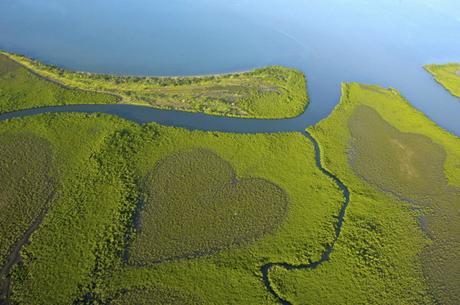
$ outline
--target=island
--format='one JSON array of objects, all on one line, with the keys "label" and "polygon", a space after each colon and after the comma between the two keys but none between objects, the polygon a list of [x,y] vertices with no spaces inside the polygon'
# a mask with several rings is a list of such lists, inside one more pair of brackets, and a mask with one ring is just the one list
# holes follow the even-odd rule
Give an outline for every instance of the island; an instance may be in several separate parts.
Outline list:
[{"label": "island", "polygon": [[[45,64],[20,55],[0,51],[0,78],[7,78],[16,81],[7,83],[14,87],[1,88],[3,97],[7,101],[1,104],[0,112],[11,111],[36,107],[38,102],[45,106],[76,104],[105,104],[120,103],[144,105],[164,109],[204,113],[223,116],[271,119],[278,119],[298,116],[304,111],[308,103],[305,78],[303,73],[295,69],[278,66],[259,68],[248,72],[190,77],[164,77],[120,76],[71,71]],[[20,103],[16,101],[15,90],[21,89],[25,82],[29,84],[27,88],[39,93],[48,95],[46,99],[37,99],[41,96],[31,96]],[[50,89],[50,82],[59,85]],[[100,93],[106,93],[103,98]]]}]

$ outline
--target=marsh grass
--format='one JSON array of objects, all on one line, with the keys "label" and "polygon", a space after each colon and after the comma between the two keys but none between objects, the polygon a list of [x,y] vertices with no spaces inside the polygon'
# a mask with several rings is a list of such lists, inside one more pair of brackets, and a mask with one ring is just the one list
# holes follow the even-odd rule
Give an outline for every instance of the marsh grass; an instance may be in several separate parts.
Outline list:
[{"label": "marsh grass", "polygon": [[[129,264],[107,277],[104,289],[99,289],[101,301],[109,299],[113,293],[124,289],[147,288],[158,283],[167,287],[189,292],[202,298],[205,304],[277,304],[276,300],[267,292],[261,279],[260,267],[267,262],[280,261],[295,264],[318,259],[324,250],[333,240],[338,213],[343,200],[342,194],[332,180],[327,177],[315,166],[314,149],[311,143],[299,133],[262,134],[250,135],[192,131],[149,124],[145,127],[154,128],[156,136],[152,143],[142,146],[132,161],[139,170],[139,177],[151,177],[156,164],[162,164],[172,156],[179,160],[184,152],[193,152],[202,167],[201,171],[220,172],[222,176],[231,177],[225,164],[230,163],[239,181],[261,179],[275,184],[289,196],[288,206],[286,216],[276,229],[255,239],[237,246],[222,248],[215,252],[189,259],[177,259],[156,264],[136,265]],[[210,164],[217,162],[216,166],[211,167],[202,163],[211,158],[204,158],[195,152],[197,148],[216,154]],[[219,177],[200,175],[202,181],[224,181]],[[162,245],[151,245],[152,251],[161,251]],[[263,209],[259,209],[258,215],[266,215]],[[168,168],[177,172],[169,161]],[[210,236],[218,230],[204,233]],[[196,219],[197,224],[203,223],[203,219]],[[182,193],[181,188],[175,188],[175,192]],[[203,215],[210,215],[210,211],[204,211]],[[241,229],[238,224],[233,230]],[[184,158],[190,162],[193,158]],[[163,186],[167,182],[158,182]],[[181,167],[194,168],[189,165]],[[231,180],[226,179],[226,185]],[[223,210],[215,209],[219,213]]]},{"label": "marsh grass", "polygon": [[15,264],[20,261],[20,251],[28,242],[33,231],[39,227],[54,197],[56,180],[52,148],[47,140],[28,133],[13,133],[0,133],[0,256],[0,304],[4,302],[10,294],[10,273]]},{"label": "marsh grass", "polygon": [[166,288],[159,285],[153,285],[155,286],[145,289],[120,290],[115,297],[107,305],[200,305],[204,303],[196,296],[185,292],[170,288]]},{"label": "marsh grass", "polygon": [[37,216],[41,214],[50,204],[55,186],[55,180],[53,162],[53,152],[47,140],[27,133],[0,133],[0,246],[0,266],[4,265],[6,258],[9,254],[14,243],[19,240]]},{"label": "marsh grass", "polygon": [[357,174],[379,188],[415,205],[429,207],[431,212],[421,217],[424,228],[433,242],[422,252],[422,259],[424,263],[424,273],[427,278],[434,295],[440,304],[455,305],[460,299],[460,246],[460,187],[450,186],[444,172],[446,153],[443,148],[424,135],[412,133],[402,133],[387,122],[372,108],[365,106],[359,106],[354,111],[349,120],[349,128],[353,138],[351,148],[352,152],[351,165]]},{"label": "marsh grass", "polygon": [[87,91],[71,89],[59,84],[48,81],[36,75],[18,63],[6,56],[0,53],[0,113],[45,106],[63,105],[72,104],[105,104],[116,103],[118,99],[117,97],[99,93]]},{"label": "marsh grass", "polygon": [[349,128],[352,136],[349,154],[351,164],[356,173],[384,191],[392,193],[402,199],[423,204],[428,196],[434,197],[446,192],[447,179],[443,169],[446,157],[444,149],[429,138],[420,134],[412,133],[402,133],[380,117],[379,113],[367,106],[359,106],[354,111],[349,120]]},{"label": "marsh grass", "polygon": [[[156,108],[208,113],[216,115],[265,118],[285,118],[300,115],[304,110],[308,103],[306,92],[306,82],[303,73],[294,69],[277,66],[256,69],[248,72],[194,77],[161,77],[119,76],[70,71],[38,62],[25,57],[0,51],[3,58],[11,58],[36,73],[48,79],[70,87],[109,93],[120,96],[125,103],[149,105]],[[107,97],[106,103],[113,103],[113,97]],[[92,103],[90,99],[85,103]],[[96,99],[94,103],[99,103]]]},{"label": "marsh grass", "polygon": [[[42,172],[38,166],[33,166],[37,161],[40,166],[48,166],[55,164],[59,182],[53,202],[39,228],[33,232],[29,242],[21,251],[21,263],[17,264],[11,273],[12,303],[25,304],[71,304],[93,287],[93,281],[97,280],[105,270],[112,267],[113,258],[124,249],[126,214],[132,201],[132,186],[128,181],[129,172],[121,165],[119,153],[105,149],[118,129],[122,130],[126,125],[120,120],[100,120],[97,115],[75,120],[72,115],[61,114],[35,117],[31,120],[14,120],[0,123],[1,134],[20,134],[24,133],[46,139],[53,151],[53,164],[39,156],[48,150],[42,147],[31,149],[24,147],[24,152],[14,152],[18,157],[26,153],[27,169],[36,175]],[[8,194],[26,196],[28,189],[20,184],[13,190],[9,190]],[[25,212],[21,207],[16,207],[13,212],[19,215]],[[102,163],[97,156],[104,156]],[[38,216],[38,211],[34,211],[34,217]],[[37,205],[41,202],[33,200]],[[123,138],[115,142],[122,142]]]},{"label": "marsh grass", "polygon": [[145,194],[143,209],[140,219],[140,227],[131,247],[129,261],[135,265],[144,265],[161,261],[195,257],[209,254],[257,240],[264,235],[273,232],[280,224],[287,214],[288,198],[284,190],[267,180],[254,178],[246,179],[238,179],[232,165],[211,151],[204,149],[195,149],[175,153],[160,161],[144,182]]}]

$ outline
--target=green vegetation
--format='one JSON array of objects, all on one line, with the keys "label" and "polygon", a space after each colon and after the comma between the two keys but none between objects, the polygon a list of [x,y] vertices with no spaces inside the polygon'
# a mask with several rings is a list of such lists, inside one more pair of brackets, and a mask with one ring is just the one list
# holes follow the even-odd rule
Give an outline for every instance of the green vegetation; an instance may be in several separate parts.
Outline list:
[{"label": "green vegetation", "polygon": [[[307,105],[306,84],[303,73],[293,69],[277,66],[256,69],[250,72],[194,77],[153,77],[131,76],[118,76],[69,71],[56,67],[43,64],[25,57],[4,52],[0,53],[21,64],[38,75],[70,87],[109,93],[119,96],[124,103],[148,105],[158,108],[207,113],[217,115],[262,118],[285,118],[300,115]],[[107,100],[108,104],[114,100]]]},{"label": "green vegetation", "polygon": [[116,103],[119,98],[110,95],[80,90],[73,90],[59,84],[51,82],[40,77],[28,70],[21,65],[0,53],[0,113],[45,106],[63,105],[72,104],[97,104]]},{"label": "green vegetation", "polygon": [[196,149],[190,151],[180,152],[161,160],[145,182],[146,194],[140,225],[140,230],[131,247],[130,256],[131,263],[138,265],[175,258],[194,257],[212,253],[231,247],[254,241],[277,228],[286,214],[287,197],[283,190],[268,181],[253,178],[238,180],[231,165],[211,151]]},{"label": "green vegetation", "polygon": [[[31,237],[31,243],[21,250],[22,262],[15,268],[12,278],[12,292],[14,300],[21,304],[70,304],[89,290],[92,279],[109,264],[111,256],[123,251],[126,224],[130,217],[125,217],[132,209],[132,185],[125,176],[129,171],[121,167],[118,158],[110,158],[115,154],[104,148],[110,140],[117,135],[114,131],[114,125],[123,129],[123,122],[106,118],[102,120],[95,116],[89,116],[85,119],[76,120],[70,115],[51,115],[46,117],[37,117],[32,120],[16,120],[1,123],[1,134],[30,134],[47,140],[52,149],[59,183],[56,189],[55,199],[40,227]],[[32,161],[35,155],[28,155]],[[104,157],[103,162],[97,157]],[[109,167],[105,162],[111,162]]]},{"label": "green vegetation", "polygon": [[436,81],[446,88],[451,94],[460,97],[460,64],[456,63],[452,63],[448,64],[438,65],[433,64],[431,65],[427,65],[424,67],[428,72],[432,74]]},{"label": "green vegetation", "polygon": [[[8,152],[4,162],[24,163],[26,167],[36,169],[33,175],[17,184],[9,196],[19,194],[36,180],[44,183],[49,180],[34,177],[53,177],[54,202],[38,202],[29,215],[38,216],[48,212],[20,252],[21,258],[11,273],[11,301],[20,304],[83,304],[141,302],[166,302],[181,304],[273,304],[277,302],[266,290],[261,280],[260,266],[270,261],[286,261],[294,264],[317,259],[334,238],[336,218],[342,199],[341,193],[332,181],[321,173],[314,163],[314,149],[310,142],[299,133],[264,135],[238,135],[219,133],[194,132],[152,124],[141,126],[105,115],[49,114],[0,122],[0,138],[8,148],[9,138],[19,142],[24,135],[36,142],[40,149],[20,146],[31,153]],[[25,108],[31,107],[32,96],[43,94],[39,105],[53,105],[64,96],[94,95],[105,99],[113,96],[72,89],[43,78],[15,63],[6,59],[4,78],[1,85]],[[189,230],[175,231],[174,227],[161,229],[177,234],[185,243],[175,250],[157,231],[151,213],[158,202],[152,195],[158,194],[157,184],[165,182],[159,178],[169,177],[171,184],[167,194],[184,198],[201,183],[216,182],[214,189],[202,188],[201,196],[212,196],[213,201],[191,200],[187,211],[194,216],[185,214],[179,201],[171,200],[172,205],[164,207],[174,215],[183,215],[182,221],[190,223]],[[9,246],[13,245],[17,238],[1,234]],[[142,260],[142,266],[127,264],[135,259]],[[244,77],[273,69],[269,68],[256,72],[244,73]],[[205,231],[193,231],[194,224],[200,224]],[[158,257],[171,259],[162,263],[154,264]],[[150,249],[157,251],[145,255],[138,250]],[[209,209],[191,205],[208,204],[214,206]],[[188,175],[182,169],[196,171],[198,175]],[[160,240],[155,249],[148,240]],[[12,206],[13,215],[20,214],[20,209]],[[230,80],[241,77],[228,75],[221,78]],[[19,238],[27,227],[17,228]],[[52,157],[52,162],[41,158],[42,154]],[[190,166],[181,167],[173,162],[184,162]],[[190,259],[198,251],[206,255]],[[141,226],[138,230],[135,224],[138,216]],[[17,84],[18,74],[25,78]],[[1,97],[6,104],[12,99]],[[46,170],[51,166],[53,175]],[[142,198],[144,205],[138,206]]]},{"label": "green vegetation", "polygon": [[[261,280],[260,266],[270,261],[286,261],[294,264],[317,259],[333,239],[337,214],[343,198],[333,181],[320,172],[314,162],[314,150],[311,143],[300,134],[244,135],[190,131],[151,124],[141,126],[105,115],[61,114],[49,114],[8,121],[0,123],[0,134],[16,133],[21,134],[28,133],[47,140],[52,148],[59,180],[55,199],[40,227],[31,237],[31,243],[21,251],[22,262],[14,269],[12,283],[12,299],[20,304],[66,304],[91,302],[114,303],[123,291],[143,291],[140,296],[133,292],[125,296],[135,301],[154,290],[173,303],[188,295],[191,304],[276,304],[276,300],[267,292]],[[229,245],[234,240],[222,235],[221,228],[211,222],[208,235],[202,237],[190,234],[183,239],[199,240],[203,247],[215,248],[220,252],[191,259],[174,260],[140,267],[126,264],[126,249],[130,242],[139,240],[142,247],[143,230],[137,231],[133,221],[139,199],[155,191],[154,180],[175,162],[190,162],[190,170],[202,165],[218,175],[208,175],[218,183],[224,183],[222,191],[241,196],[243,204],[233,203],[237,213],[243,213],[255,223],[243,222],[233,227],[233,238],[244,236],[237,234],[249,232],[243,243]],[[216,203],[210,202],[216,206],[215,216],[222,215],[222,224],[234,225]],[[260,187],[276,198],[266,199],[263,209],[255,197],[268,198],[256,189]],[[196,185],[194,180],[186,179],[179,185],[185,188]],[[156,199],[147,197],[144,214]],[[205,244],[210,238],[220,238],[225,242]],[[180,215],[180,205],[167,208]],[[177,180],[178,167],[168,177]],[[183,248],[178,250],[186,254],[196,249]],[[192,213],[202,213],[204,209],[198,208]],[[176,253],[159,252],[163,255],[176,255]],[[157,245],[160,250],[169,245]],[[272,215],[279,210],[283,215]],[[246,188],[247,183],[255,189]],[[230,203],[224,199],[220,204]],[[200,179],[207,179],[203,173]]]},{"label": "green vegetation", "polygon": [[[261,267],[267,263],[284,262],[294,265],[317,261],[334,240],[337,217],[344,198],[335,183],[316,167],[313,144],[299,133],[247,134],[190,131],[153,124],[139,125],[106,115],[49,114],[0,122],[0,208],[0,256],[3,270],[20,247],[20,256],[11,273],[11,301],[20,305],[105,304],[214,304],[277,304],[277,300],[267,291],[262,280]],[[320,143],[323,164],[349,187],[351,200],[340,237],[328,261],[314,269],[291,270],[275,266],[270,272],[269,277],[274,290],[294,304],[455,304],[460,297],[459,239],[460,227],[460,140],[437,126],[410,106],[395,90],[352,83],[343,85],[341,102],[331,116],[309,130]],[[250,96],[262,86],[269,86],[260,97],[260,109],[253,108],[258,102],[244,97],[222,112],[213,107],[199,110],[213,113],[254,116],[285,108],[265,107],[268,100],[292,91],[271,86],[292,85],[285,75],[292,72],[300,87],[306,85],[297,72],[277,67],[230,75],[188,78],[115,77],[65,71],[12,55],[27,68],[0,54],[0,110],[7,111],[38,106],[80,102],[115,103],[117,98],[101,91],[123,96],[125,102],[145,102],[164,89],[164,101],[180,96],[190,96],[197,104],[180,104],[192,111],[212,94],[215,83],[219,82],[226,94],[237,88]]]},{"label": "green vegetation", "polygon": [[167,289],[160,286],[156,286],[148,289],[144,289],[124,290],[118,293],[118,296],[109,302],[110,305],[199,305],[204,302],[195,296],[175,290],[171,289]]},{"label": "green vegetation", "polygon": [[[455,304],[460,298],[460,267],[458,263],[460,256],[460,216],[458,212],[460,200],[460,187],[449,186],[443,169],[446,154],[443,148],[424,135],[409,133],[402,133],[382,119],[373,109],[362,106],[357,108],[350,119],[349,125],[353,139],[352,166],[357,174],[384,191],[392,193],[404,200],[411,202],[417,206],[430,207],[431,211],[421,219],[422,225],[432,242],[425,250],[422,255],[425,275],[428,279],[436,299],[442,304]],[[371,162],[371,160],[380,160],[385,162]]]},{"label": "green vegetation", "polygon": [[29,134],[20,134],[11,133],[0,135],[0,168],[2,169],[0,173],[0,205],[2,212],[0,215],[0,241],[0,256],[2,264],[12,245],[10,242],[19,239],[32,221],[46,207],[51,198],[53,191],[54,183],[52,175],[52,157],[48,143],[44,140]]},{"label": "green vegetation", "polygon": [[342,179],[351,190],[351,200],[345,220],[343,231],[329,262],[314,270],[292,271],[277,269],[272,275],[277,291],[296,304],[457,304],[460,273],[456,263],[459,259],[458,236],[460,222],[458,212],[460,172],[460,140],[437,126],[409,105],[395,90],[352,83],[343,85],[341,102],[328,118],[310,129],[321,145],[325,165]]},{"label": "green vegetation", "polygon": [[17,248],[28,240],[23,238],[25,233],[41,216],[49,206],[53,196],[55,184],[54,178],[52,153],[46,140],[27,133],[1,133],[0,138],[0,210],[0,284],[7,275],[11,267],[17,260],[18,253]]}]

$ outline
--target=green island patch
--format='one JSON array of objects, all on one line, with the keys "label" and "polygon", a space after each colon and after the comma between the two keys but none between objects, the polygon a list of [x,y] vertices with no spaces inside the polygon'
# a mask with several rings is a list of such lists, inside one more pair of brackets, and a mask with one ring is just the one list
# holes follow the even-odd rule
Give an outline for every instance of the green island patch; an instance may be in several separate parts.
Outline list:
[{"label": "green island patch", "polygon": [[396,90],[352,83],[342,85],[342,98],[335,110],[328,118],[309,129],[321,145],[326,167],[338,175],[351,191],[351,201],[345,218],[343,231],[328,262],[313,270],[298,270],[290,271],[278,269],[270,275],[279,294],[296,304],[455,304],[458,299],[459,276],[458,261],[459,204],[460,166],[460,140],[437,126],[414,108]]},{"label": "green island patch", "polygon": [[450,63],[448,64],[432,64],[424,66],[425,70],[432,74],[435,80],[451,93],[451,94],[455,96],[460,97],[460,63]]},{"label": "green island patch", "polygon": [[[156,108],[196,112],[226,116],[260,118],[286,118],[301,115],[308,103],[305,78],[302,72],[291,68],[276,66],[260,68],[247,72],[216,75],[189,77],[162,77],[120,76],[79,72],[75,72],[44,64],[26,57],[0,51],[3,59],[8,58],[26,67],[29,71],[46,79],[70,87],[105,93],[118,96],[122,103],[148,105]],[[100,103],[114,103],[116,100],[114,96],[101,96]],[[82,103],[97,103],[99,102],[85,99]],[[41,103],[38,96],[34,103]],[[75,100],[74,104],[81,103],[81,100]]]},{"label": "green island patch", "polygon": [[269,181],[255,178],[245,179],[238,179],[232,166],[212,151],[198,148],[187,151],[178,152],[160,161],[148,176],[144,184],[146,194],[139,223],[138,233],[131,246],[129,259],[132,264],[139,265],[183,258],[190,258],[215,253],[221,250],[255,241],[264,235],[270,233],[279,226],[286,214],[288,198],[284,191]]}]

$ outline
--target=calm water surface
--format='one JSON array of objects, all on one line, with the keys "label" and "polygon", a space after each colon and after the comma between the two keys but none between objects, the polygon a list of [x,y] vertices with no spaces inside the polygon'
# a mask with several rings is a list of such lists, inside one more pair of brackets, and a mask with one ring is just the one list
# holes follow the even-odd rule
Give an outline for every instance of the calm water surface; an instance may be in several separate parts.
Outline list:
[{"label": "calm water surface", "polygon": [[[415,106],[443,127],[460,136],[460,100],[451,96],[431,79],[422,68],[425,63],[456,61],[460,62],[460,0],[385,0],[381,1],[349,0],[266,0],[262,1],[248,0],[156,0],[95,0],[73,1],[51,0],[0,0],[0,49],[21,53],[50,63],[72,69],[106,73],[148,75],[189,75],[237,71],[266,65],[279,64],[299,68],[307,74],[311,105],[303,115],[291,120],[268,121],[216,118],[203,115],[158,111],[130,106],[99,106],[98,110],[120,115],[140,122],[157,121],[170,125],[201,129],[245,132],[299,130],[322,119],[329,114],[339,99],[341,82],[355,81],[397,88]],[[85,111],[79,107],[69,109]]]}]

